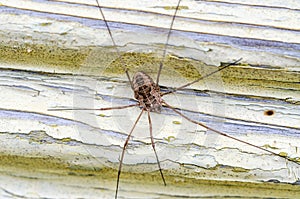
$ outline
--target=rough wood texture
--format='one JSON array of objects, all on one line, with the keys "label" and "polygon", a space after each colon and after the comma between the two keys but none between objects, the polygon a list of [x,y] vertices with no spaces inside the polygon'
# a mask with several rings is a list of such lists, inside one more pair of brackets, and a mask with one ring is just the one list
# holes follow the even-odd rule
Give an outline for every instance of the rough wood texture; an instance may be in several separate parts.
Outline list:
[{"label": "rough wood texture", "polygon": [[[16,1],[0,0],[0,46],[0,86],[1,90],[0,111],[1,197],[70,198],[81,198],[112,197],[114,193],[117,163],[124,141],[140,110],[135,108],[102,112],[96,111],[71,111],[51,112],[46,109],[59,106],[96,108],[132,104],[133,93],[123,72],[123,63],[129,67],[131,76],[137,71],[142,70],[155,77],[161,58],[163,46],[176,1],[103,1],[104,11],[121,54],[115,52],[94,1],[40,1],[22,0]],[[176,94],[164,97],[167,102],[182,109],[184,114],[238,138],[289,157],[299,162],[300,122],[300,72],[299,3],[291,0],[281,4],[274,0],[265,2],[257,1],[228,0],[224,1],[183,1],[175,22],[161,79],[161,85],[165,87],[175,87],[193,80],[216,69],[220,62],[229,62],[242,56],[243,62]],[[299,194],[299,186],[263,183],[253,184],[241,183],[274,180],[291,183],[299,181],[300,170],[298,165],[254,148],[214,134],[190,123],[165,108],[160,115],[153,112],[154,134],[158,153],[168,185],[165,189],[161,183],[150,142],[146,117],[139,123],[125,157],[124,173],[121,177],[121,195],[125,197],[155,197],[168,198],[191,195],[195,197],[207,196],[284,197],[296,198]],[[228,190],[228,184],[233,188]]]}]

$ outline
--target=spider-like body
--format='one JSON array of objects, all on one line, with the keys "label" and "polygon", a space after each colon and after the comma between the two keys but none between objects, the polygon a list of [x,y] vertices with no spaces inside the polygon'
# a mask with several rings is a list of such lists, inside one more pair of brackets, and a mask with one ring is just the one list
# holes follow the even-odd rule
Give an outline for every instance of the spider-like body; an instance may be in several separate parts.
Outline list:
[{"label": "spider-like body", "polygon": [[137,72],[133,77],[132,84],[133,82],[134,97],[139,101],[140,105],[146,111],[157,112],[161,112],[162,103],[162,99],[160,93],[160,87],[154,83],[153,79],[150,76],[143,72]]}]

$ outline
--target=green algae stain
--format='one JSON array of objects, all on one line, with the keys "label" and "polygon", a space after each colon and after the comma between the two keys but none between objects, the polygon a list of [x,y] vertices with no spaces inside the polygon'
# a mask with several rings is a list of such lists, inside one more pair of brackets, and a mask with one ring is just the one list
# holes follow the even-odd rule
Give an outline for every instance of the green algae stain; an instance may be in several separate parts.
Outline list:
[{"label": "green algae stain", "polygon": [[50,22],[44,22],[39,24],[41,26],[49,26],[53,24]]},{"label": "green algae stain", "polygon": [[[163,58],[159,57],[152,53],[127,52],[121,55],[121,57],[114,59],[112,62],[105,70],[106,73],[120,74],[124,74],[125,69],[129,69],[129,71],[133,73],[139,71],[143,71],[149,74],[156,74],[162,59]],[[170,74],[170,70],[180,74],[183,78],[190,79],[200,78],[201,76],[198,66],[205,66],[202,62],[183,58],[179,58],[175,56],[171,55],[166,57],[163,63],[164,70],[161,72]]]},{"label": "green algae stain", "polygon": [[69,137],[67,137],[65,138],[60,139],[61,142],[69,142],[75,140]]},{"label": "green algae stain", "polygon": [[35,169],[47,169],[45,170],[65,169],[69,167],[69,165],[65,163],[64,163],[59,159],[51,157],[28,157],[13,155],[0,154],[0,166],[19,167],[23,169],[30,169],[28,170]]},{"label": "green algae stain", "polygon": [[170,136],[162,138],[168,142],[170,142],[176,139],[175,136]]},{"label": "green algae stain", "polygon": [[98,114],[99,117],[108,117],[104,114]]},{"label": "green algae stain", "polygon": [[283,157],[287,157],[289,155],[285,152],[280,152],[279,155]]},{"label": "green algae stain", "polygon": [[[260,183],[217,180],[209,180],[197,177],[192,177],[188,175],[181,175],[175,171],[171,170],[164,170],[164,172],[167,184],[167,188],[172,190],[176,189],[183,194],[188,194],[192,191],[196,193],[200,190],[206,193],[217,193],[224,196],[231,196],[227,193],[234,193],[234,195],[252,197],[252,196],[261,197],[265,196],[280,197],[288,197],[293,198],[300,193],[299,187],[288,184],[279,183],[258,182]],[[115,189],[115,182],[118,170],[106,167],[96,168],[90,168],[83,166],[68,163],[64,160],[50,156],[40,157],[35,157],[0,154],[0,167],[9,170],[9,172],[14,171],[15,168],[17,172],[27,171],[34,172],[34,176],[49,175],[59,175],[65,178],[72,176],[74,181],[82,182],[88,178],[93,180],[92,182],[106,183],[107,181],[111,182],[112,189]],[[161,177],[157,171],[149,172],[137,172],[133,169],[134,172],[129,172],[125,170],[122,172],[121,183],[120,185],[124,190],[125,182],[138,187],[140,191],[148,190],[147,187],[153,187],[165,189],[161,182]],[[198,171],[196,175],[200,174]],[[95,187],[94,183],[92,186]]]},{"label": "green algae stain", "polygon": [[245,169],[240,167],[235,167],[231,170],[234,172],[249,172],[250,170],[249,169]]},{"label": "green algae stain", "polygon": [[262,146],[265,148],[268,148],[276,150],[276,149],[280,149],[279,148],[271,146],[272,145],[266,144]]},{"label": "green algae stain", "polygon": [[[177,7],[177,6],[164,6],[163,8],[166,10],[175,10]],[[190,8],[187,6],[179,6],[178,5],[178,10],[187,10]]]},{"label": "green algae stain", "polygon": [[182,123],[179,121],[173,121],[172,123],[178,125]]},{"label": "green algae stain", "polygon": [[300,157],[296,157],[294,158],[289,158],[290,161],[291,159],[291,161],[300,163]]},{"label": "green algae stain", "polygon": [[60,47],[43,45],[39,44],[30,44],[22,43],[24,44],[17,43],[15,44],[0,44],[0,62],[5,64],[20,64],[26,66],[26,65],[33,66],[53,68],[53,70],[58,69],[74,70],[78,70],[88,54],[89,51],[86,49],[69,49]]},{"label": "green algae stain", "polygon": [[[32,130],[34,131],[30,131],[27,138],[30,144],[32,143],[39,144],[51,144],[55,143],[60,144],[62,143],[67,144],[71,142],[78,142],[78,141],[69,137],[61,138],[62,139],[52,137],[47,134],[46,131],[40,130]],[[23,138],[19,136],[20,139],[25,139]]]}]

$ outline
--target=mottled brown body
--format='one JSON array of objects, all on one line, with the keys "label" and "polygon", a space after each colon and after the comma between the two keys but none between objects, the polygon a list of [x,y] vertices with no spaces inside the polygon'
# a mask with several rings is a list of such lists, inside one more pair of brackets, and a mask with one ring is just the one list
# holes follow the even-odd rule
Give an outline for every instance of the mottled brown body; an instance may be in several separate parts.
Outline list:
[{"label": "mottled brown body", "polygon": [[132,84],[133,82],[134,96],[139,102],[145,111],[146,110],[153,112],[160,112],[161,110],[162,105],[162,101],[160,93],[160,87],[154,83],[154,82],[150,76],[143,72],[137,72],[133,77]]}]

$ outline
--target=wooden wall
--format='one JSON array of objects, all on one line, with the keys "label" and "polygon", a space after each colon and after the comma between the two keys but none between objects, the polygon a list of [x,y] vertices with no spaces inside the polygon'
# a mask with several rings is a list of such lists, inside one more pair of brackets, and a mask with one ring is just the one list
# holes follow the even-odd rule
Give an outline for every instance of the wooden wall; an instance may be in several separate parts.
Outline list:
[{"label": "wooden wall", "polygon": [[[164,92],[169,87],[177,87],[218,69],[220,65],[242,58],[239,64],[228,68],[175,94],[164,96],[167,102],[181,109],[184,114],[232,136],[290,158],[290,161],[225,137],[217,135],[187,121],[165,107],[161,114],[152,113],[154,135],[158,154],[169,186],[163,187],[150,143],[147,116],[143,117],[134,133],[125,156],[124,174],[121,178],[121,194],[125,197],[174,197],[173,192],[181,196],[235,196],[260,197],[264,196],[283,197],[300,195],[298,186],[283,184],[258,183],[264,181],[299,183],[300,100],[300,40],[299,31],[300,3],[292,0],[282,2],[274,0],[266,1],[230,0],[226,1],[199,1],[183,0],[180,5],[169,41],[160,82]],[[67,197],[95,198],[100,196],[111,198],[114,194],[116,171],[124,142],[140,110],[136,108],[108,111],[48,111],[54,107],[79,107],[92,108],[117,106],[133,103],[133,94],[123,70],[125,64],[131,76],[141,70],[148,73],[155,79],[173,14],[177,2],[172,0],[154,1],[100,1],[118,50],[113,45],[94,0],[59,0],[45,1],[23,0],[16,1],[0,0],[0,75],[0,85],[2,96],[0,100],[1,129],[0,133],[1,175],[1,196],[51,197],[56,198]]]}]

